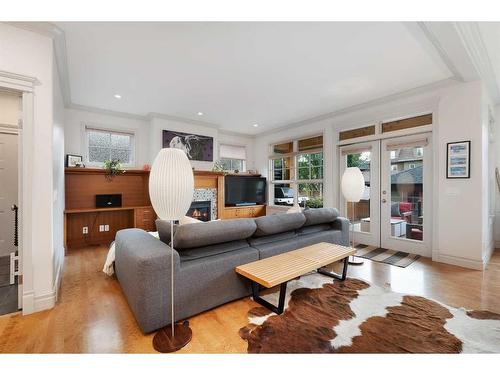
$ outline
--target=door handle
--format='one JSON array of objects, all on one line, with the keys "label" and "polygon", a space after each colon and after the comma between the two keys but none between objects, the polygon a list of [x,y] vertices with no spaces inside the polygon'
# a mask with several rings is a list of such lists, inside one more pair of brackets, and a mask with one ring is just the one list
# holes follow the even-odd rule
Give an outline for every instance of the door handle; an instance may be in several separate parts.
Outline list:
[{"label": "door handle", "polygon": [[381,199],[383,200],[380,202],[385,203],[387,202],[386,199]]}]

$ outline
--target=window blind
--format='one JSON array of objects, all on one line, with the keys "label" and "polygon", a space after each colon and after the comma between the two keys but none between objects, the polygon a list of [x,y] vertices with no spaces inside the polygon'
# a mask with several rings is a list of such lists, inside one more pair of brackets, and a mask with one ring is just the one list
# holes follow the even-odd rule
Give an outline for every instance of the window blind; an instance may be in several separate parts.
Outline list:
[{"label": "window blind", "polygon": [[219,144],[219,154],[221,159],[233,159],[246,160],[246,147],[244,146],[228,145],[221,144],[220,146]]}]

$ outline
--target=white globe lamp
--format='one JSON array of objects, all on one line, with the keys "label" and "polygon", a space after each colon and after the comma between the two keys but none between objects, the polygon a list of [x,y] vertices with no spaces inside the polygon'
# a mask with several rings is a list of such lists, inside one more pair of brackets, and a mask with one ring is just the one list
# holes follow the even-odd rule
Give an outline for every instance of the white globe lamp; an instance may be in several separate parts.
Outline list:
[{"label": "white globe lamp", "polygon": [[[354,214],[355,207],[354,203],[356,203],[360,201],[365,189],[365,183],[363,175],[359,168],[355,167],[349,167],[344,171],[341,182],[341,187],[342,193],[344,197],[347,202],[352,204],[351,236],[351,246],[354,247],[354,228],[355,212]],[[349,260],[350,264],[358,265],[364,262],[352,256]]]},{"label": "white globe lamp", "polygon": [[171,327],[165,327],[157,332],[153,339],[153,345],[159,352],[172,352],[178,350],[184,346],[191,340],[192,332],[187,324],[175,324],[174,311],[174,253],[173,230],[173,222],[183,217],[189,209],[192,201],[194,189],[194,181],[192,167],[185,153],[181,149],[169,148],[164,148],[157,155],[152,165],[149,178],[149,194],[152,205],[158,217],[163,220],[170,220],[171,224],[171,295]]}]

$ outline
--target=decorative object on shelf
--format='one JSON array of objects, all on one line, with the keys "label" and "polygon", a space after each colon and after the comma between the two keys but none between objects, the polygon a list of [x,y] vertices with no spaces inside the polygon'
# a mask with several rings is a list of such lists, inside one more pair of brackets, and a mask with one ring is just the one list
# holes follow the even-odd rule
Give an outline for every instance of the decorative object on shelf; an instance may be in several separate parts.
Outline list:
[{"label": "decorative object on shelf", "polygon": [[446,166],[447,164],[446,178],[451,179],[466,179],[470,178],[470,151],[471,141],[462,141],[458,142],[453,142],[447,143],[447,159]]},{"label": "decorative object on shelf", "polygon": [[183,150],[189,160],[202,161],[213,161],[213,137],[192,134],[167,130],[163,130],[162,141],[163,148],[175,148]]},{"label": "decorative object on shelf", "polygon": [[190,207],[194,191],[194,180],[192,168],[187,156],[183,151],[176,148],[163,148],[154,160],[149,177],[149,193],[152,205],[159,218],[163,220],[170,220],[171,226],[171,315],[171,325],[158,330],[153,339],[153,346],[157,351],[166,353],[177,351],[186,345],[191,339],[192,333],[187,322],[175,324],[174,314],[174,256],[173,227],[174,221],[184,217]]},{"label": "decorative object on shelf", "polygon": [[105,176],[108,181],[110,181],[116,176],[125,173],[125,171],[121,166],[121,164],[119,160],[115,159],[111,160],[107,160],[103,163],[103,167],[107,172]]},{"label": "decorative object on shelf", "polygon": [[[358,167],[349,167],[344,171],[341,182],[341,187],[342,193],[346,201],[352,205],[352,219],[350,224],[351,228],[351,247],[354,247],[354,231],[355,209],[355,203],[359,202],[362,198],[365,187],[365,182],[362,173]],[[363,261],[358,258],[352,255],[349,259],[349,263],[354,265],[358,265],[363,264]]]},{"label": "decorative object on shelf", "polygon": [[82,156],[77,155],[67,154],[66,157],[66,167],[71,167],[69,168],[76,167],[81,167],[83,164],[83,160]]},{"label": "decorative object on shelf", "polygon": [[144,164],[142,169],[145,171],[149,171],[150,169],[150,165],[148,164]]},{"label": "decorative object on shelf", "polygon": [[239,174],[239,170],[237,169],[235,169],[234,172],[235,174]]},{"label": "decorative object on shelf", "polygon": [[224,167],[224,164],[219,160],[217,161],[215,161],[212,168],[212,171],[216,172],[220,172],[227,173],[227,172]]}]

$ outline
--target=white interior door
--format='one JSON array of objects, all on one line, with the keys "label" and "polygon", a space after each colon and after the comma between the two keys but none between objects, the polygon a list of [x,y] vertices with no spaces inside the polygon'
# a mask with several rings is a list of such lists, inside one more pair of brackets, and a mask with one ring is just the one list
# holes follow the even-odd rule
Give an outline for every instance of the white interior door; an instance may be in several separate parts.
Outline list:
[{"label": "white interior door", "polygon": [[7,256],[15,250],[13,245],[14,225],[14,214],[11,210],[11,206],[18,203],[18,150],[17,146],[18,138],[17,134],[10,134],[0,133],[0,256]]},{"label": "white interior door", "polygon": [[393,138],[382,140],[380,152],[381,156],[380,229],[381,235],[380,247],[389,249],[427,256],[431,256],[431,241],[432,217],[431,213],[432,201],[432,154],[431,133]]},{"label": "white interior door", "polygon": [[342,176],[346,167],[359,167],[361,170],[365,179],[365,191],[360,202],[354,203],[346,202],[341,193],[340,199],[342,215],[350,219],[353,226],[353,232],[354,242],[378,247],[380,243],[380,172],[379,164],[380,146],[380,141],[373,141],[340,147],[340,176]]}]

